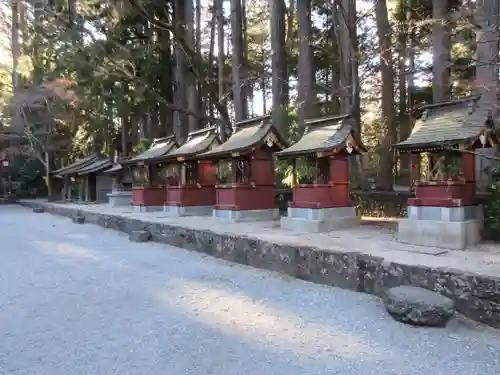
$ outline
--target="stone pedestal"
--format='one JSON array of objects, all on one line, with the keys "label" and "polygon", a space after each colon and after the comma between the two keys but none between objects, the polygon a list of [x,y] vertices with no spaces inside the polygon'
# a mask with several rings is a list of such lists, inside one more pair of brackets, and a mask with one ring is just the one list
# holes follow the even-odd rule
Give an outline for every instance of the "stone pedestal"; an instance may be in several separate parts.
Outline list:
[{"label": "stone pedestal", "polygon": [[360,221],[356,214],[354,207],[312,208],[308,208],[288,207],[288,217],[281,217],[281,228],[302,232],[312,232],[317,233],[322,232],[326,232],[338,229],[346,229],[358,225]]},{"label": "stone pedestal", "polygon": [[218,218],[222,218],[237,222],[248,221],[253,221],[268,220],[270,221],[279,219],[279,209],[274,209],[240,210],[233,210],[213,209],[213,216]]},{"label": "stone pedestal", "polygon": [[134,212],[151,212],[162,211],[165,200],[165,187],[142,187],[140,188],[133,188],[132,193],[132,204]]},{"label": "stone pedestal", "polygon": [[118,207],[126,207],[131,205],[132,199],[132,191],[114,191],[112,192],[107,194],[108,198],[108,202],[109,206],[113,208]]},{"label": "stone pedestal", "polygon": [[451,249],[456,250],[462,250],[470,246],[475,245],[481,241],[481,233],[483,222],[482,207],[478,205],[469,205],[471,206],[453,207],[425,206],[408,206],[408,219],[404,219],[399,222],[398,235],[398,240],[405,243]]},{"label": "stone pedestal", "polygon": [[399,222],[398,235],[399,241],[416,245],[440,247],[445,249],[462,250],[470,246],[475,245],[481,241],[481,234],[483,219],[482,207],[476,204],[475,193],[475,181],[455,180],[448,181],[417,181],[415,185],[415,198],[408,199],[408,219],[404,219]]},{"label": "stone pedestal", "polygon": [[213,206],[183,206],[165,205],[163,208],[163,212],[168,216],[172,217],[191,216],[211,216],[213,212]]}]

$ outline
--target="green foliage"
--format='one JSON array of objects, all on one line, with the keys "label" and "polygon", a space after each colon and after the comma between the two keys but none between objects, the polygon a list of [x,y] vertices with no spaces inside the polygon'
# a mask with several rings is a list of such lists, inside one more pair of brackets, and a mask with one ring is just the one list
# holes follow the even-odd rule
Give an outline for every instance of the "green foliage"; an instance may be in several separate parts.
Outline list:
[{"label": "green foliage", "polygon": [[45,196],[46,192],[46,186],[44,180],[45,170],[43,164],[35,158],[34,158],[29,155],[22,154],[10,156],[9,161],[10,162],[8,167],[0,167],[0,192],[3,194],[12,194],[21,198],[41,196]]},{"label": "green foliage", "polygon": [[492,182],[488,188],[489,195],[488,199],[484,205],[484,218],[483,238],[491,240],[500,241],[500,161],[496,161],[491,166],[491,171]]},{"label": "green foliage", "polygon": [[150,147],[152,142],[150,140],[142,139],[144,140],[140,140],[139,143],[135,145],[132,151],[132,154],[139,154],[145,151]]}]

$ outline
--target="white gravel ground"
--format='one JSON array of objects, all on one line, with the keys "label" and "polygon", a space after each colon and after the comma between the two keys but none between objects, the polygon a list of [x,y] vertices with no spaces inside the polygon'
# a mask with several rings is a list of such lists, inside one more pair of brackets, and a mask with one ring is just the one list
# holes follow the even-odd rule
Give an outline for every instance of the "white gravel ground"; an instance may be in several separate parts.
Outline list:
[{"label": "white gravel ground", "polygon": [[304,374],[381,375],[500,374],[500,335],[498,331],[456,319],[445,329],[412,328],[395,322],[385,313],[379,298],[316,285],[272,273],[232,264],[176,248],[152,243],[142,244],[130,243],[125,235],[90,225],[77,225],[64,218],[40,214],[15,206],[0,206],[0,374],[45,375],[109,375],[113,374],[168,375],[192,374],[203,375],[287,375]]}]

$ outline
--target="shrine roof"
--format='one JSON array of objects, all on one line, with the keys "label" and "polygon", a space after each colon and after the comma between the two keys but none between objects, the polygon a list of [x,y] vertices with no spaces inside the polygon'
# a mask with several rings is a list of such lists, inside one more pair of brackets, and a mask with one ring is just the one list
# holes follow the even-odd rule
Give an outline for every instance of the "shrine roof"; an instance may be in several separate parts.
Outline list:
[{"label": "shrine roof", "polygon": [[167,154],[175,147],[178,146],[174,135],[168,137],[156,139],[153,142],[150,148],[142,153],[122,162],[125,164],[132,164],[130,163],[149,161],[150,159],[154,159]]},{"label": "shrine roof", "polygon": [[306,130],[300,140],[288,148],[275,154],[279,157],[286,157],[297,156],[334,149],[338,147],[343,147],[347,140],[351,138],[358,148],[365,151],[365,147],[359,142],[355,142],[356,138],[354,134],[355,128],[355,118],[349,115],[331,116],[313,119],[306,121]]},{"label": "shrine roof", "polygon": [[101,158],[97,159],[92,163],[86,166],[79,169],[76,173],[78,175],[89,175],[87,174],[103,171],[111,167],[113,163],[112,162],[110,158]]},{"label": "shrine roof", "polygon": [[485,125],[489,115],[494,108],[486,103],[481,101],[479,96],[475,96],[456,100],[428,105],[421,107],[422,113],[421,118],[417,120],[409,137],[405,140],[394,145],[395,148],[404,149],[419,149],[423,150],[431,148],[442,148],[445,144],[452,145],[457,145],[477,140],[485,129]]},{"label": "shrine roof", "polygon": [[270,134],[273,138],[273,142],[282,148],[286,146],[286,142],[277,129],[273,125],[271,121],[271,115],[266,115],[268,116],[257,117],[235,123],[235,131],[227,141],[209,151],[199,155],[201,157],[206,158],[222,156],[237,152],[245,152],[249,151],[254,147],[264,142]]},{"label": "shrine roof", "polygon": [[58,169],[52,172],[53,175],[62,176],[64,176],[74,174],[80,169],[90,164],[91,164],[99,158],[97,154],[93,154],[86,157],[78,159],[74,162],[64,167]]},{"label": "shrine roof", "polygon": [[114,164],[111,168],[105,171],[104,173],[109,174],[117,173],[121,171],[122,171],[123,167],[122,165],[118,163],[119,164]]},{"label": "shrine roof", "polygon": [[209,127],[193,132],[189,133],[186,141],[183,145],[171,152],[165,155],[153,159],[156,160],[163,160],[176,158],[180,157],[184,157],[193,156],[207,151],[211,145],[215,142],[219,143],[218,138],[216,132],[216,127]]}]

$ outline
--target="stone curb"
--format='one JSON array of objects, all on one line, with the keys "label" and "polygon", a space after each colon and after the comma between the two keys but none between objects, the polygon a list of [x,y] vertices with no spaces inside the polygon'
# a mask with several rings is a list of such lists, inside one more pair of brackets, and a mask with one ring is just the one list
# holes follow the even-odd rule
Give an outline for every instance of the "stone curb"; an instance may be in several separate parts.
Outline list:
[{"label": "stone curb", "polygon": [[276,271],[307,281],[380,296],[389,288],[401,285],[412,285],[434,291],[449,297],[455,302],[457,311],[473,320],[481,322],[500,329],[500,278],[479,275],[462,271],[414,265],[408,265],[387,261],[383,258],[354,252],[346,252],[308,247],[298,247],[265,241],[245,236],[239,236],[215,233],[211,231],[194,229],[156,223],[114,215],[93,213],[82,210],[38,202],[19,202],[23,206],[32,208],[43,207],[46,212],[70,218],[76,215],[85,216],[85,222],[130,234],[133,231],[148,231],[153,241],[203,253],[230,261],[254,267]]}]

